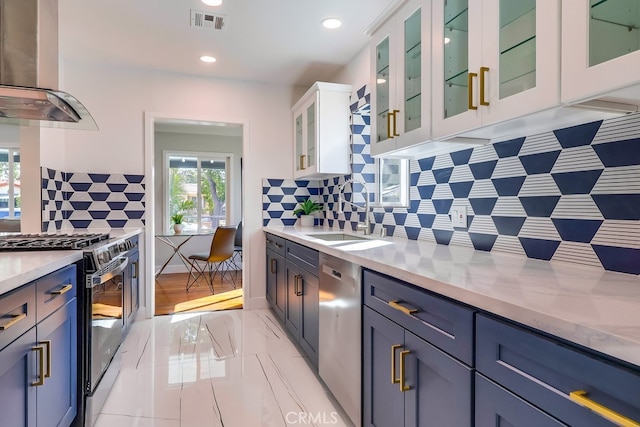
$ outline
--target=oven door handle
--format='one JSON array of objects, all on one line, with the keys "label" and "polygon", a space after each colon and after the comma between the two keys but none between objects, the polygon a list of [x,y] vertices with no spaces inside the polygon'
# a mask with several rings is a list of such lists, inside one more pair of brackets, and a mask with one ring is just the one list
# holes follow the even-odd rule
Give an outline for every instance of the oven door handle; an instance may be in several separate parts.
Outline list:
[{"label": "oven door handle", "polygon": [[129,260],[127,257],[118,258],[122,260],[118,267],[102,275],[98,276],[91,276],[91,288],[106,282],[107,281],[123,272],[126,268],[128,264]]}]

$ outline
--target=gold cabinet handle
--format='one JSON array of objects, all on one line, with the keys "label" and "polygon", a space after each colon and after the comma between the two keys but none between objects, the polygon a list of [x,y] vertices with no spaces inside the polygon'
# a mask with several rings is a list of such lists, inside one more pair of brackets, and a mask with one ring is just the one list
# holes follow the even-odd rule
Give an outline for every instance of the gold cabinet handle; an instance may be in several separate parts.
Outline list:
[{"label": "gold cabinet handle", "polygon": [[408,315],[411,315],[419,310],[416,309],[411,309],[400,305],[399,300],[392,300],[388,302],[389,306]]},{"label": "gold cabinet handle", "polygon": [[61,295],[65,293],[66,293],[72,289],[73,289],[73,284],[65,284],[61,289],[54,291],[51,292],[51,294],[56,295]]},{"label": "gold cabinet handle", "polygon": [[139,272],[139,262],[137,261],[133,263],[134,268],[133,271],[133,278],[136,279],[138,278]]},{"label": "gold cabinet handle", "polygon": [[399,380],[400,384],[400,391],[403,392],[410,390],[410,386],[405,385],[405,356],[411,352],[408,350],[404,350],[400,352],[400,376]]},{"label": "gold cabinet handle", "polygon": [[46,340],[38,342],[41,345],[46,345],[47,347],[47,352],[46,356],[47,360],[47,364],[46,372],[44,376],[46,378],[47,378],[51,377],[52,361],[52,341],[50,340]]},{"label": "gold cabinet handle", "polygon": [[473,104],[473,80],[476,76],[477,78],[477,73],[470,73],[472,72],[468,73],[468,109],[471,110],[476,110],[479,108]]},{"label": "gold cabinet handle", "polygon": [[400,111],[395,109],[393,111],[393,137],[397,136],[401,136],[396,132],[397,130],[397,116]]},{"label": "gold cabinet handle", "polygon": [[488,106],[490,105],[489,101],[485,101],[486,97],[485,98],[486,90],[486,75],[490,68],[486,67],[481,67],[480,70],[480,105],[484,106]]},{"label": "gold cabinet handle", "polygon": [[16,315],[12,315],[12,319],[8,322],[3,325],[0,325],[0,331],[8,329],[27,317],[26,313]]},{"label": "gold cabinet handle", "polygon": [[32,386],[40,386],[44,385],[44,348],[40,345],[36,346],[35,346],[30,350],[38,352],[39,360],[39,370],[38,381],[34,382],[31,383]]},{"label": "gold cabinet handle", "polygon": [[394,113],[390,112],[388,112],[387,115],[387,138],[389,139],[393,138],[392,134],[391,133],[391,118]]},{"label": "gold cabinet handle", "polygon": [[272,258],[270,261],[270,270],[272,274],[276,274],[277,272],[277,262],[275,258]]},{"label": "gold cabinet handle", "polygon": [[395,384],[400,382],[400,378],[396,377],[395,367],[396,363],[395,354],[396,356],[396,350],[402,347],[401,345],[392,345],[391,348],[391,384]]},{"label": "gold cabinet handle", "polygon": [[592,400],[587,397],[587,392],[583,390],[579,390],[577,391],[572,391],[569,395],[570,399],[578,404],[587,408],[618,425],[622,427],[640,427],[640,423],[626,417]]},{"label": "gold cabinet handle", "polygon": [[304,170],[305,168],[305,160],[306,154],[305,156],[304,154],[299,156],[299,170]]}]

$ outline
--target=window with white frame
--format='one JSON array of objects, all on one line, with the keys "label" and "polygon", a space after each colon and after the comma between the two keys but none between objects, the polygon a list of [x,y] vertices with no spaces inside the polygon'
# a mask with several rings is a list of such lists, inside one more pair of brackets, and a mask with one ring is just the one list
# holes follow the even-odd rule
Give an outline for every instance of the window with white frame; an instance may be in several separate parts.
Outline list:
[{"label": "window with white frame", "polygon": [[231,214],[228,203],[231,156],[227,154],[199,153],[185,153],[173,152],[164,154],[166,191],[164,195],[165,199],[164,221],[167,229],[179,218],[187,232],[202,232],[213,231],[218,227],[229,223],[229,219]]},{"label": "window with white frame", "polygon": [[409,162],[407,159],[385,158],[376,158],[376,204],[379,206],[404,207],[408,206],[409,202]]},{"label": "window with white frame", "polygon": [[0,218],[6,217],[11,218],[15,218],[20,216],[21,209],[20,198],[20,157],[18,148],[4,148],[0,147]]}]

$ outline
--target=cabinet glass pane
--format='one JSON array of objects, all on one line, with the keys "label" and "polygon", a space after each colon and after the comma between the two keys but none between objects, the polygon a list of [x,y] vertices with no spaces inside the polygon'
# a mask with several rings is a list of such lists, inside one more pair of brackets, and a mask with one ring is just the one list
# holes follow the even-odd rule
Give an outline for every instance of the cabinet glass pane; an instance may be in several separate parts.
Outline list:
[{"label": "cabinet glass pane", "polygon": [[536,87],[536,0],[500,0],[500,16],[499,47],[500,51],[499,68],[499,99],[505,98],[532,88]]},{"label": "cabinet glass pane", "polygon": [[444,74],[445,78],[444,101],[444,118],[451,117],[464,112],[468,110],[468,34],[468,0],[449,0],[445,2],[444,25]]},{"label": "cabinet glass pane", "polygon": [[640,46],[640,3],[636,0],[590,0],[589,45],[589,65],[593,66],[638,50]]},{"label": "cabinet glass pane", "polygon": [[303,153],[303,142],[302,115],[298,115],[295,120],[295,142],[296,166],[295,164],[296,171],[302,170],[300,162],[300,157]]},{"label": "cabinet glass pane", "polygon": [[405,43],[404,47],[405,65],[404,88],[404,119],[405,117],[404,127],[405,133],[421,127],[421,21],[421,10],[419,9],[408,18],[404,24],[404,33]]},{"label": "cabinet glass pane", "polygon": [[306,163],[307,167],[315,165],[316,151],[316,124],[315,103],[312,103],[307,109],[307,142]]},{"label": "cabinet glass pane", "polygon": [[389,67],[390,63],[389,52],[389,38],[385,38],[376,48],[376,112],[377,116],[376,127],[376,141],[381,141],[388,138],[387,119],[389,111]]}]

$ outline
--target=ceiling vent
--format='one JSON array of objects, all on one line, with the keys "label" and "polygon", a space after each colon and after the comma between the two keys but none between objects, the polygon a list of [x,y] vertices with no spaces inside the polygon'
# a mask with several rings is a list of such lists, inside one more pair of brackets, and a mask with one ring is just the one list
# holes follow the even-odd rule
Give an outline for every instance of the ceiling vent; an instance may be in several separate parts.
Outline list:
[{"label": "ceiling vent", "polygon": [[206,29],[219,30],[223,31],[227,29],[228,17],[225,15],[216,14],[216,15],[195,10],[191,10],[191,26],[193,27]]}]

